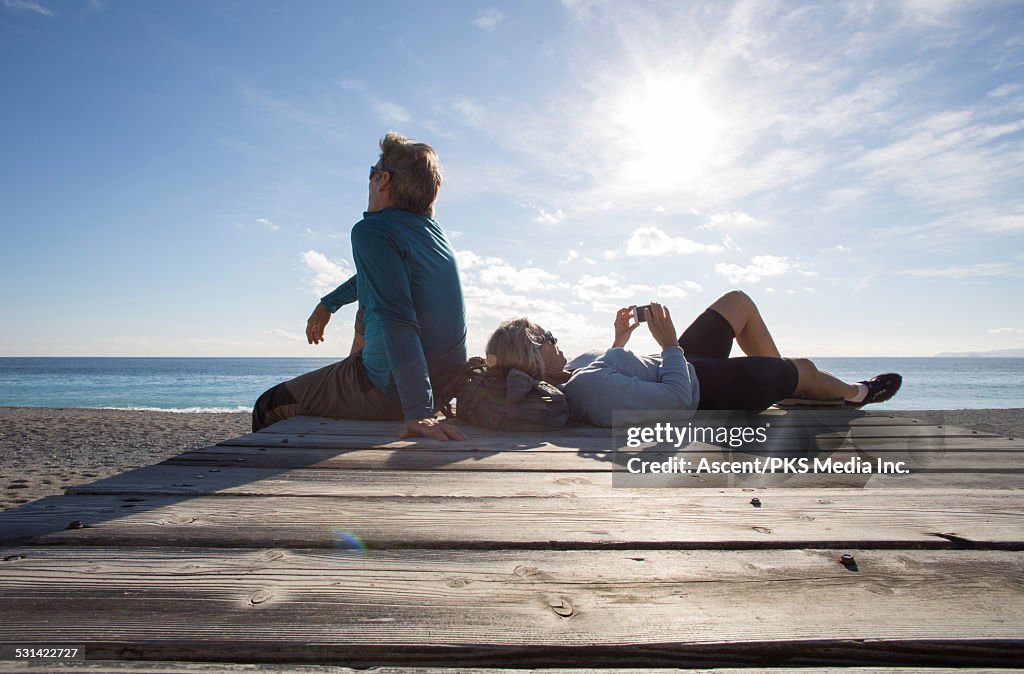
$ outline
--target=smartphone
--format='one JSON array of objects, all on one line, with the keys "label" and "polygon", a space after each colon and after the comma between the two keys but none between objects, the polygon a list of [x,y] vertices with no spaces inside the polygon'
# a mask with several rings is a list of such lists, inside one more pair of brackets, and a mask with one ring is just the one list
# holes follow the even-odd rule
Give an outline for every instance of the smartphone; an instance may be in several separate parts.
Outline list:
[{"label": "smartphone", "polygon": [[646,322],[645,310],[650,308],[650,304],[647,305],[637,306],[635,310],[635,314],[637,322]]}]

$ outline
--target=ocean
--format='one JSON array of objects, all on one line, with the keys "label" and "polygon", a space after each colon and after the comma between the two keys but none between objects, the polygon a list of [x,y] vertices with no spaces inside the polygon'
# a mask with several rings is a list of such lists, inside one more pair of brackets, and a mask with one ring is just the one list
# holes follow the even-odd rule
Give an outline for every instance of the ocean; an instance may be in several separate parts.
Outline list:
[{"label": "ocean", "polygon": [[[292,377],[332,363],[335,359],[315,358],[202,358],[0,357],[0,406],[78,407],[201,412],[250,411],[255,399],[268,387]],[[904,378],[902,389],[893,400],[870,408],[874,410],[1024,408],[1024,358],[923,358],[813,358],[820,368],[848,381],[856,381],[883,372],[900,372]]]}]

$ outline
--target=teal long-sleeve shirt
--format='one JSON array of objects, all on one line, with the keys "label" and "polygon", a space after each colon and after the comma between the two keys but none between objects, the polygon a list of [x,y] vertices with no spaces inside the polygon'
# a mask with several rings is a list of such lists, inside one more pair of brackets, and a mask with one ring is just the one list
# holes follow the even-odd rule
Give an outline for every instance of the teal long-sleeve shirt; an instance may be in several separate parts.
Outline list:
[{"label": "teal long-sleeve shirt", "polygon": [[443,374],[464,364],[466,360],[466,330],[464,301],[454,253],[444,232],[433,219],[394,207],[366,213],[353,228],[350,236],[357,274],[320,300],[332,313],[342,306],[358,299],[363,313],[364,328],[363,365],[369,380],[386,395],[400,398],[405,419],[412,420],[432,416],[434,409],[432,382],[439,382]]}]

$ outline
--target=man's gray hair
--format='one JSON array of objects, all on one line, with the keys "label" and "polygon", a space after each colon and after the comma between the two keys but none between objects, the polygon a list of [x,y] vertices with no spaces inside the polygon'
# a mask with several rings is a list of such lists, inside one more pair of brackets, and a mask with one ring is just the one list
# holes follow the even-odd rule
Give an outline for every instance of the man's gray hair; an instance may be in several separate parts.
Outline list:
[{"label": "man's gray hair", "polygon": [[437,154],[432,147],[424,143],[415,142],[393,131],[389,131],[380,141],[380,168],[390,173],[390,194],[397,207],[416,213],[429,216],[433,216],[433,206],[442,183],[441,168]]}]

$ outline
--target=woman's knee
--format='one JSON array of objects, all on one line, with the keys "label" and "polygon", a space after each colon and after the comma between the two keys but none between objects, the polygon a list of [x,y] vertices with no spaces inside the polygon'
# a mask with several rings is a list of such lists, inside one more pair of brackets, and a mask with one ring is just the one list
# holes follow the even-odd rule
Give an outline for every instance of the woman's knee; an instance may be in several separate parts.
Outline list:
[{"label": "woman's knee", "polygon": [[818,372],[817,368],[813,362],[806,358],[785,358],[796,367],[798,378],[797,388],[813,384],[816,380]]},{"label": "woman's knee", "polygon": [[714,303],[733,304],[753,304],[752,299],[743,291],[738,289],[734,289],[726,292],[719,297]]},{"label": "woman's knee", "polygon": [[751,298],[744,292],[740,290],[731,290],[722,295],[708,307],[725,318],[731,325],[735,334],[739,333],[757,310]]},{"label": "woman's knee", "polygon": [[741,290],[730,290],[719,297],[710,307],[722,313],[728,313],[734,315],[748,315],[752,310],[756,310],[756,306],[748,294]]}]

